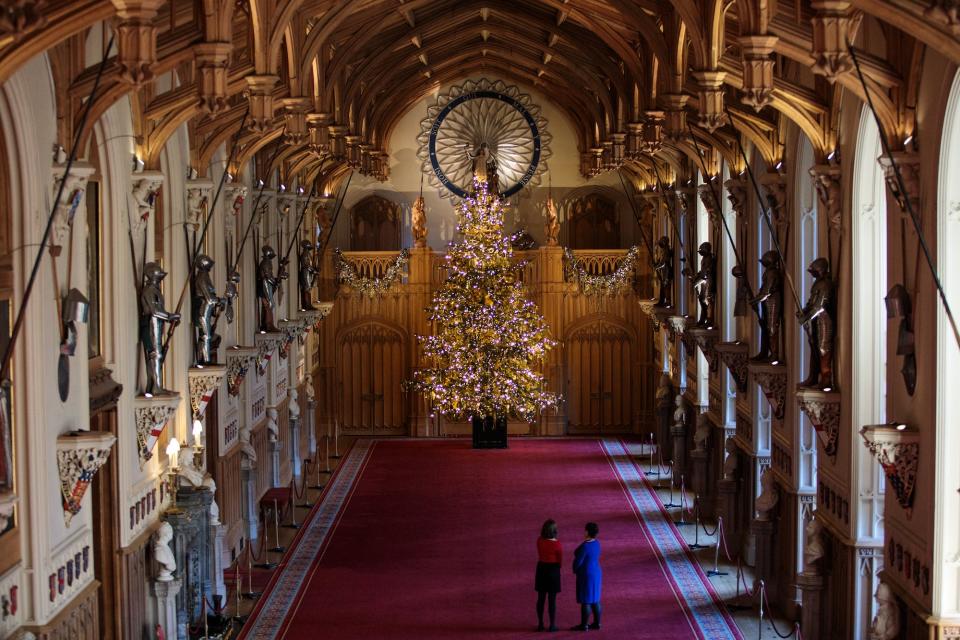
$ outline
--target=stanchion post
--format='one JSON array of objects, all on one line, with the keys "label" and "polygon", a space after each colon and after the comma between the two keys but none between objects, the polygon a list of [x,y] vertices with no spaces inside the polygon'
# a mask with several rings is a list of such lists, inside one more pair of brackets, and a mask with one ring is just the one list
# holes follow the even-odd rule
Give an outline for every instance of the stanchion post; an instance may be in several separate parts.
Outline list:
[{"label": "stanchion post", "polygon": [[267,550],[272,553],[281,553],[285,552],[285,548],[280,544],[279,535],[279,509],[278,502],[275,498],[273,501],[274,505],[274,511],[275,537],[276,547]]},{"label": "stanchion post", "polygon": [[[325,485],[321,483],[320,477],[321,471],[321,466],[318,459],[314,460],[316,473],[316,484],[309,488],[313,490],[322,491],[325,487]],[[319,450],[316,454],[319,455]]]},{"label": "stanchion post", "polygon": [[254,565],[253,564],[251,546],[248,540],[247,549],[247,558],[248,580],[248,590],[242,596],[246,599],[255,599],[260,597],[261,593],[253,591],[252,578]]},{"label": "stanchion post", "polygon": [[291,513],[291,522],[283,525],[284,528],[294,529],[295,530],[300,528],[300,525],[297,523],[295,513],[296,510],[294,501],[296,488],[295,483],[295,478],[291,478],[291,487],[290,500],[289,504]]},{"label": "stanchion post", "polygon": [[337,459],[341,458],[339,451],[339,424],[338,420],[334,420],[334,455],[330,457]]},{"label": "stanchion post", "polygon": [[758,640],[762,640],[762,623],[764,616],[764,600],[765,590],[764,581],[760,579],[759,586],[759,608],[758,631]]},{"label": "stanchion post", "polygon": [[728,575],[727,571],[722,573],[719,569],[719,554],[720,546],[723,541],[723,520],[722,516],[718,516],[715,545],[714,569],[706,571],[709,578],[710,577]]},{"label": "stanchion post", "polygon": [[649,440],[650,445],[649,454],[649,468],[645,475],[649,476],[653,476],[655,475],[659,477],[660,473],[659,464],[654,470],[654,434],[651,432],[649,435],[650,439]]},{"label": "stanchion post", "polygon": [[685,495],[685,486],[683,473],[680,477],[680,520],[673,522],[677,526],[687,526],[692,523],[685,521],[685,511],[684,507]]},{"label": "stanchion post", "polygon": [[682,507],[682,503],[679,505],[673,502],[674,498],[674,490],[676,474],[675,473],[675,463],[672,459],[670,462],[671,468],[671,472],[669,486],[670,493],[669,494],[669,502],[663,506],[668,509],[673,508],[680,506]]},{"label": "stanchion post", "polygon": [[708,547],[708,546],[699,544],[700,516],[700,500],[699,495],[695,495],[694,502],[694,513],[695,519],[694,523],[695,529],[695,540],[693,544],[688,545],[691,550],[696,550]]},{"label": "stanchion post", "polygon": [[[308,470],[315,460],[304,460],[304,466],[302,492],[299,498],[305,498],[306,494],[306,486],[308,475],[309,475]],[[295,507],[297,508],[311,509],[315,503],[305,500]],[[295,478],[291,481],[295,484]]]}]

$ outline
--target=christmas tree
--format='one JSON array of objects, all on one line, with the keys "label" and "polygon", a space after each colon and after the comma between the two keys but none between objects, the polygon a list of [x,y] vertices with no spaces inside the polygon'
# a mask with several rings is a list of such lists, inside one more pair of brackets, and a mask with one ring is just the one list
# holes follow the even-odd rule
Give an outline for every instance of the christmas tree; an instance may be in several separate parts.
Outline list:
[{"label": "christmas tree", "polygon": [[512,262],[512,238],[503,235],[503,205],[498,196],[489,192],[486,181],[474,181],[474,195],[464,199],[458,207],[458,230],[463,239],[451,246],[446,257],[448,277],[434,297],[428,318],[434,327],[434,336],[420,336],[426,358],[433,366],[417,371],[415,386],[430,396],[437,411],[445,415],[457,417],[506,417],[513,413],[530,422],[544,408],[556,404],[556,396],[544,390],[543,378],[535,368],[554,345],[545,322],[533,303],[525,295],[524,287],[516,276],[517,265]]}]

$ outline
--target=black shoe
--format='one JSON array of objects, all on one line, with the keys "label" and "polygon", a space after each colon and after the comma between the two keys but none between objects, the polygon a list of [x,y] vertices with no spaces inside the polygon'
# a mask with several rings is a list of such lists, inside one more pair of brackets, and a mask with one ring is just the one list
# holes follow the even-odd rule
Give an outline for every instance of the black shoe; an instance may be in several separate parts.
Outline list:
[{"label": "black shoe", "polygon": [[588,625],[588,629],[593,630],[597,630],[601,629],[599,621]]},{"label": "black shoe", "polygon": [[551,625],[548,630],[550,632],[557,632],[558,630],[557,626],[555,625]]},{"label": "black shoe", "polygon": [[540,623],[535,631],[542,632],[546,629],[542,623]]},{"label": "black shoe", "polygon": [[585,631],[589,629],[589,626],[585,624],[582,624],[571,627],[571,630],[578,631]]}]

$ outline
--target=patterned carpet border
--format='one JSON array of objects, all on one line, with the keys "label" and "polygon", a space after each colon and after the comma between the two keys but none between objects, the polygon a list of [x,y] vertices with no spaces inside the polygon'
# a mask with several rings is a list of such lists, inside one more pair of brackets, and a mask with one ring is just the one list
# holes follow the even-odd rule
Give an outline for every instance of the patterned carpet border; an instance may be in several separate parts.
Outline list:
[{"label": "patterned carpet border", "polygon": [[662,506],[633,461],[621,440],[603,438],[602,444],[629,496],[636,508],[652,544],[669,576],[678,588],[676,594],[686,602],[688,613],[698,626],[703,638],[710,640],[743,640],[742,635],[704,574],[674,525],[664,515]]},{"label": "patterned carpet border", "polygon": [[304,586],[308,573],[320,554],[339,518],[376,441],[372,439],[357,439],[331,480],[299,536],[291,544],[292,548],[266,591],[251,614],[252,625],[247,625],[238,637],[250,640],[266,640],[278,637],[291,609]]}]

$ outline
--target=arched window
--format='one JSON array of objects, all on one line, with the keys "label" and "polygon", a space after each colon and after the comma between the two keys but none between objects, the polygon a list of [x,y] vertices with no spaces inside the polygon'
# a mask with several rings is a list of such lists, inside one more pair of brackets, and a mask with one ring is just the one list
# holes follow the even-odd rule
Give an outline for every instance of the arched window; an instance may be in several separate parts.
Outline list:
[{"label": "arched window", "polygon": [[617,209],[616,203],[601,195],[592,193],[582,197],[570,203],[568,229],[568,246],[572,249],[616,249],[621,248],[620,218]]},{"label": "arched window", "polygon": [[365,198],[355,205],[351,211],[351,248],[355,251],[393,251],[401,249],[401,210],[399,205],[380,196],[372,195]]},{"label": "arched window", "polygon": [[[960,497],[956,489],[960,482],[960,467],[956,461],[956,453],[960,448],[960,434],[956,428],[960,417],[960,396],[956,391],[956,382],[960,377],[960,351],[942,302],[938,302],[937,323],[937,364],[936,475],[935,494],[932,498],[935,509],[935,537],[940,543],[934,545],[933,595],[932,612],[937,617],[957,616],[960,593],[960,578],[955,565],[960,549]],[[960,73],[954,79],[944,119],[938,181],[939,187],[937,212],[937,265],[948,301],[955,316],[960,312],[960,252],[955,248],[960,247],[960,122]]]}]

